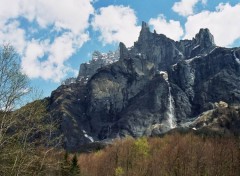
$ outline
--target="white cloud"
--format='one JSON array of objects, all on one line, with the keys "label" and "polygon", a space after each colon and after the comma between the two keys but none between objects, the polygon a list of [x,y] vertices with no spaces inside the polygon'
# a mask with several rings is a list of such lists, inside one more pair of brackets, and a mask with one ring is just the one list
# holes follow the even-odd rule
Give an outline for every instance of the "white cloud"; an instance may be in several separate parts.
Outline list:
[{"label": "white cloud", "polygon": [[35,2],[34,7],[29,1],[25,0],[23,11],[24,11],[24,16],[28,17],[29,20],[36,19],[36,20],[41,27],[46,27],[50,25],[54,24],[54,27],[58,29],[68,29],[72,31],[73,33],[77,34],[85,30],[86,26],[88,26],[88,22],[89,14],[93,13],[93,8],[90,2],[90,0],[60,0],[62,1],[56,0],[38,0],[33,2]]},{"label": "white cloud", "polygon": [[140,26],[137,26],[137,18],[134,11],[130,7],[118,6],[112,6],[111,4],[111,6],[100,8],[99,12],[95,14],[92,24],[94,30],[99,31],[100,31],[101,35],[99,38],[99,40],[106,44],[118,42],[122,42],[126,44],[125,45],[129,47],[133,45],[134,41],[138,40],[138,36],[140,31]]},{"label": "white cloud", "polygon": [[[35,0],[31,1],[25,0],[0,0],[0,44],[5,43],[11,43],[23,58],[22,64],[23,72],[32,78],[36,78],[40,77],[44,79],[48,79],[56,81],[60,81],[69,71],[73,71],[66,64],[66,62],[89,38],[88,34],[86,30],[89,26],[89,18],[92,13],[93,15],[94,10],[90,0]],[[27,20],[29,24],[22,27],[20,18]],[[40,35],[41,38],[36,38],[38,32],[44,32],[44,35]],[[47,39],[51,37],[51,41]]]},{"label": "white cloud", "polygon": [[19,7],[20,0],[0,0],[0,23],[1,25],[7,21],[9,19],[10,19],[14,18],[18,16],[20,12],[20,5]]},{"label": "white cloud", "polygon": [[46,80],[50,79],[56,82],[60,82],[63,77],[65,77],[67,72],[71,72],[75,74],[75,70],[72,69],[66,65],[64,63],[75,53],[76,49],[74,45],[78,44],[80,46],[87,40],[87,36],[83,35],[82,38],[74,38],[75,36],[71,33],[65,33],[60,36],[55,38],[55,40],[51,43],[48,39],[39,41],[33,40],[27,43],[25,54],[22,61],[22,66],[25,73],[31,78],[35,78],[40,76],[42,78]]},{"label": "white cloud", "polygon": [[16,49],[19,54],[23,54],[23,52],[25,44],[25,31],[18,26],[20,25],[18,21],[12,21],[12,22],[1,26],[0,24],[0,43],[11,43]]},{"label": "white cloud", "polygon": [[217,6],[215,11],[211,12],[209,11],[204,11],[200,13],[188,17],[185,25],[185,29],[186,33],[184,38],[192,39],[191,38],[198,32],[200,28],[209,28],[210,31],[214,36],[216,44],[220,46],[228,46],[234,43],[234,41],[240,38],[240,3],[232,7],[229,3],[223,4],[222,3]]},{"label": "white cloud", "polygon": [[155,29],[157,33],[164,34],[168,37],[175,40],[179,40],[180,38],[183,34],[183,30],[179,21],[170,20],[169,23],[164,16],[165,15],[160,15],[156,18],[151,18],[149,21],[149,25],[152,25],[154,29]]},{"label": "white cloud", "polygon": [[198,2],[202,2],[200,3],[205,4],[207,3],[207,0],[182,0],[179,2],[174,3],[174,6],[173,4],[172,10],[179,14],[179,15],[184,16],[188,16],[193,14],[194,12],[194,8]]}]

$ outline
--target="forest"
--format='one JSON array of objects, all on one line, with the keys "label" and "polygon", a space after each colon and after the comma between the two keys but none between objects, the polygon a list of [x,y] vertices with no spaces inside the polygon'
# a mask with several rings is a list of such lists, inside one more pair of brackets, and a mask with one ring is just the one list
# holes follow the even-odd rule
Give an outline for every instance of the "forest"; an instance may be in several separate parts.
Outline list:
[{"label": "forest", "polygon": [[184,134],[174,133],[163,137],[145,138],[145,137],[137,139],[129,138],[122,140],[117,140],[111,145],[110,145],[103,150],[88,154],[80,154],[78,158],[78,162],[81,174],[85,176],[143,176],[188,175],[240,175],[240,140],[235,137],[229,137],[216,136],[208,137],[204,135],[198,135],[191,133]]}]

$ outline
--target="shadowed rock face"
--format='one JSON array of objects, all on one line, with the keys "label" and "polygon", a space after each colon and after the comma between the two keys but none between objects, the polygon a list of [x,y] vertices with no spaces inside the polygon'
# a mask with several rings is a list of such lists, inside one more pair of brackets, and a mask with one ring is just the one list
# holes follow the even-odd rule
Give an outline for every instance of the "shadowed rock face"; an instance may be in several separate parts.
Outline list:
[{"label": "shadowed rock face", "polygon": [[[212,108],[214,102],[224,101],[230,104],[239,104],[240,100],[240,48],[235,48],[231,49],[218,47],[214,44],[214,40],[212,35],[208,29],[201,29],[192,40],[183,40],[176,42],[161,34],[151,33],[147,24],[143,22],[139,38],[132,48],[126,48],[124,44],[120,42],[120,57],[118,61],[101,67],[86,80],[67,85],[63,85],[53,92],[50,98],[49,112],[58,120],[59,126],[59,134],[63,135],[63,139],[64,147],[69,150],[79,150],[78,146],[95,141],[106,141],[114,138],[128,136],[138,137],[144,135],[154,135],[166,132],[172,128],[168,123],[170,117],[174,119],[178,127],[182,122],[197,116],[203,112]],[[81,76],[85,74],[84,70],[80,70]],[[170,106],[175,110],[170,110]]]}]

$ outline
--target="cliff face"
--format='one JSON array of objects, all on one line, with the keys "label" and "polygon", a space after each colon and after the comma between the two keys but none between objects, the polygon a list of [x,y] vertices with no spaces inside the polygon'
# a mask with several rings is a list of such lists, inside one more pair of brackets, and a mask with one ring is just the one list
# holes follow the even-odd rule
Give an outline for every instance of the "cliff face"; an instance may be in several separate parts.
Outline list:
[{"label": "cliff face", "polygon": [[98,69],[105,66],[113,63],[119,60],[119,52],[118,50],[114,52],[102,53],[98,51],[94,51],[92,55],[92,59],[89,62],[81,64],[80,67],[79,74],[77,78],[77,81],[79,81],[82,79],[90,78],[92,75],[96,73]]},{"label": "cliff face", "polygon": [[[53,92],[50,98],[49,111],[59,121],[59,129],[58,133],[63,135],[64,147],[69,150],[77,150],[83,144],[98,141],[109,140],[114,138],[128,136],[138,137],[144,135],[154,135],[163,133],[173,128],[180,126],[183,122],[196,117],[203,112],[214,108],[214,102],[224,101],[230,104],[238,105],[240,101],[240,48],[225,48],[217,47],[214,43],[214,38],[208,29],[201,29],[192,40],[183,40],[176,42],[161,34],[151,33],[146,23],[143,23],[139,38],[132,48],[126,48],[124,44],[120,42],[120,56],[118,61],[108,64],[103,65],[98,68],[88,68],[83,65],[80,69],[79,76],[76,82],[68,85],[63,85]],[[85,81],[81,81],[80,77],[84,77]]]}]

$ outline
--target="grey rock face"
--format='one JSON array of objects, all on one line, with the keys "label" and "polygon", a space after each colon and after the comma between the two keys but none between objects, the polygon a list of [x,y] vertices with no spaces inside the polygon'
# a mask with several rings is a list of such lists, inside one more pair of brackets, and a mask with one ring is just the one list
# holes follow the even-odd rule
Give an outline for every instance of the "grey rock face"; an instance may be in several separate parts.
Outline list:
[{"label": "grey rock face", "polygon": [[197,116],[203,112],[214,107],[214,102],[224,101],[230,104],[240,104],[240,49],[236,48],[230,49],[218,47],[214,44],[214,39],[208,29],[201,29],[193,40],[183,40],[176,42],[161,34],[151,33],[147,24],[143,23],[139,38],[132,48],[126,48],[124,44],[120,43],[119,60],[110,64],[102,65],[101,53],[95,52],[92,57],[98,59],[90,61],[90,64],[85,64],[81,65],[78,79],[82,77],[88,77],[88,80],[80,81],[73,84],[62,86],[52,93],[49,111],[60,121],[61,127],[59,131],[64,137],[64,145],[67,150],[78,150],[82,144],[89,143],[96,141],[110,140],[114,138],[128,136],[138,137],[144,135],[156,135],[170,130],[169,119],[171,118],[177,126],[184,122]]},{"label": "grey rock face", "polygon": [[78,82],[77,81],[77,79],[75,78],[68,78],[62,82],[62,85],[69,85],[70,84]]},{"label": "grey rock face", "polygon": [[143,23],[142,28],[138,41],[134,43],[134,47],[131,51],[132,55],[138,55],[140,54],[143,58],[153,62],[157,69],[162,70],[166,70],[167,67],[172,64],[176,63],[179,59],[183,58],[183,54],[182,53],[176,46],[174,41],[161,34],[151,33],[148,26],[147,25]]},{"label": "grey rock face", "polygon": [[212,34],[210,33],[209,29],[200,29],[200,30],[198,34],[197,33],[195,39],[197,44],[201,46],[200,47],[207,49],[207,48],[211,48],[211,47],[215,46],[214,38]]},{"label": "grey rock face", "polygon": [[198,130],[208,132],[208,133],[213,132],[222,135],[226,134],[235,135],[239,135],[240,133],[240,107],[239,105],[235,106],[230,106],[226,103],[221,101],[219,103],[215,103],[215,107],[212,109],[204,112],[199,115],[189,126],[191,128],[195,130]]},{"label": "grey rock face", "polygon": [[231,104],[235,102],[239,102],[240,94],[239,95],[240,77],[239,66],[236,61],[233,54],[234,50],[223,48],[217,48],[206,56],[197,57],[192,59],[181,62],[173,66],[170,73],[171,77],[171,81],[183,90],[189,98],[192,106],[192,112],[194,116],[204,111],[206,104],[217,102],[221,100]]},{"label": "grey rock face", "polygon": [[216,46],[214,42],[214,38],[213,36],[208,29],[200,29],[199,33],[191,40],[182,40],[176,43],[177,48],[181,51],[184,56],[185,60],[186,59],[192,58],[199,55],[205,55],[212,51]]},{"label": "grey rock face", "polygon": [[118,50],[114,52],[102,53],[98,51],[94,51],[92,55],[92,60],[89,61],[89,62],[81,64],[80,67],[79,74],[77,78],[78,81],[82,80],[80,79],[84,79],[88,78],[89,79],[92,75],[96,73],[98,69],[105,66],[113,63],[119,60],[119,52]]}]

